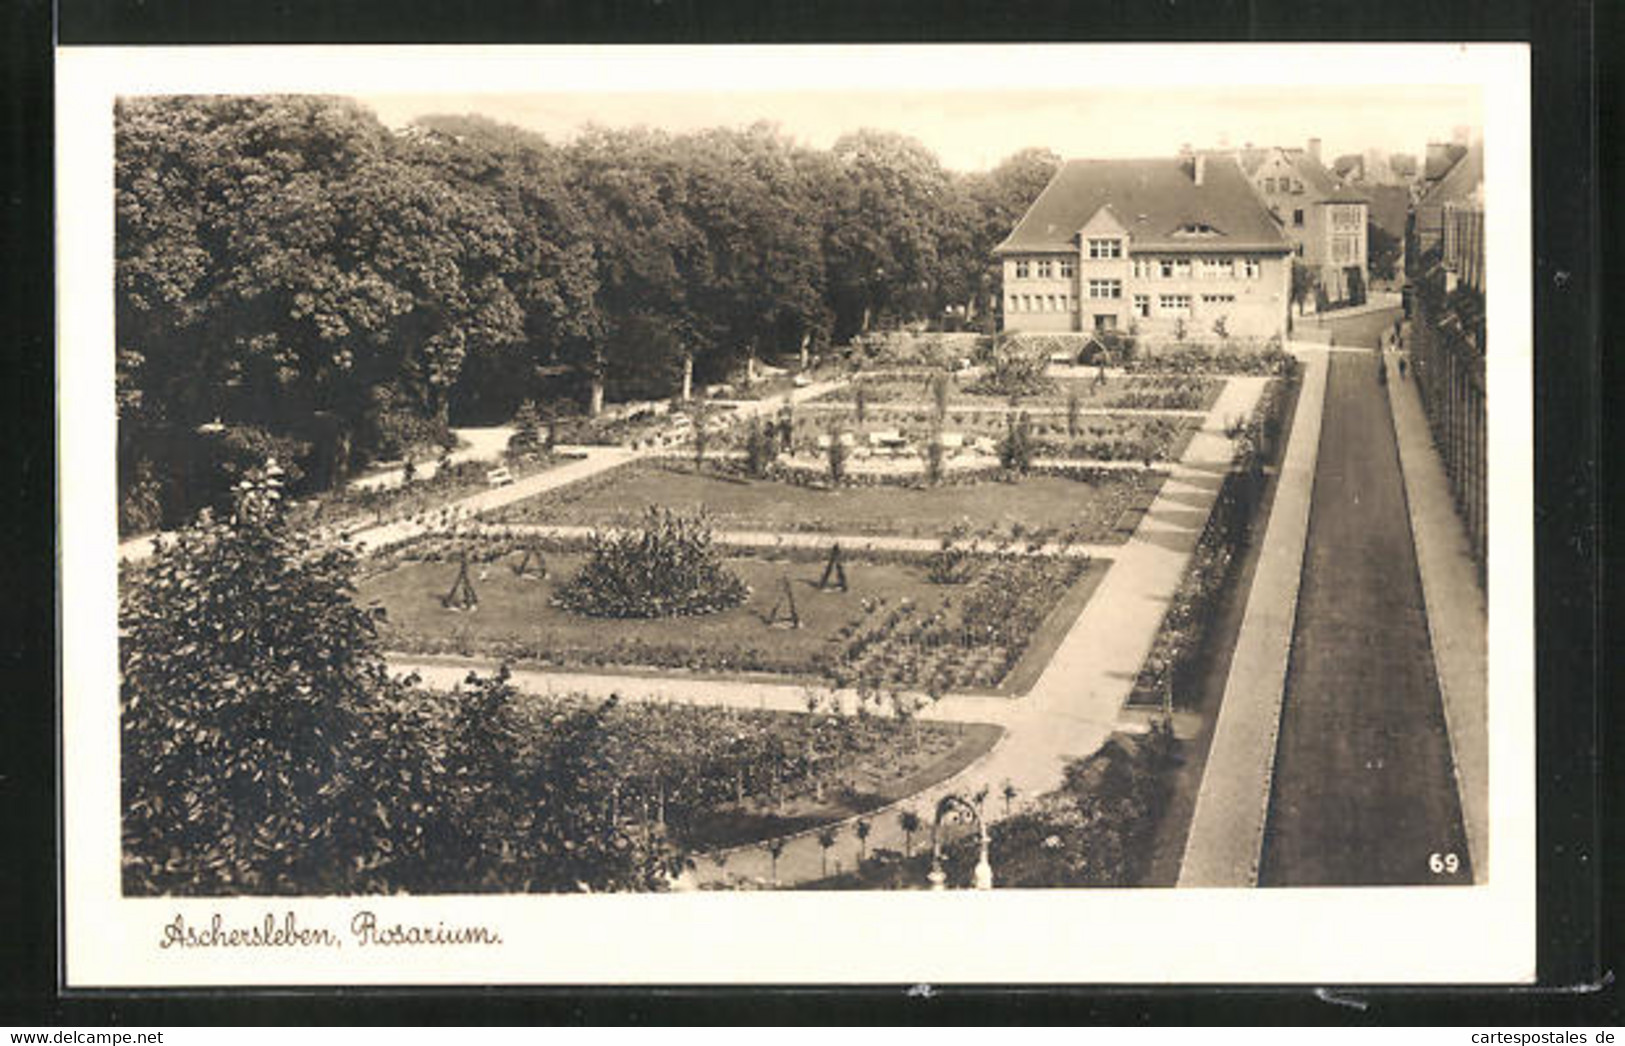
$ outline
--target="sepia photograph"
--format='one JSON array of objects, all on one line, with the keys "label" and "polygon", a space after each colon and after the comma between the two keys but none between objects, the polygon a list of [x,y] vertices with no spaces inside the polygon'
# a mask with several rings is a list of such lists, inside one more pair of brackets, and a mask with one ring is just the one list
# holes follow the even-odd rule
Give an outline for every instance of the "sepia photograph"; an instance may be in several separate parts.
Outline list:
[{"label": "sepia photograph", "polygon": [[[1312,47],[1251,48],[1292,59],[1280,82],[1108,75],[1181,48],[1093,49],[1080,81],[999,79],[1013,69],[1069,70],[1067,48],[994,47],[994,74],[864,80],[862,48],[552,52],[485,81],[413,76],[407,55],[371,83],[330,61],[235,90],[230,48],[200,78],[125,76],[98,82],[87,173],[102,224],[86,301],[98,325],[63,386],[63,437],[83,422],[87,470],[64,491],[65,545],[88,581],[86,684],[65,678],[65,758],[103,756],[67,798],[70,840],[93,836],[95,904],[140,914],[123,936],[154,955],[371,948],[504,949],[520,928],[456,905],[634,895],[637,921],[731,911],[749,936],[767,893],[837,930],[864,895],[1019,895],[1029,916],[1130,896],[1122,913],[1197,900],[1246,924],[1264,905],[1370,904],[1478,921],[1489,904],[1529,900],[1532,825],[1527,523],[1505,514],[1527,501],[1527,287],[1491,283],[1526,271],[1527,238],[1527,183],[1497,182],[1485,149],[1527,157],[1527,133],[1485,85],[1513,49],[1410,49],[1395,66],[1441,65],[1413,83],[1333,60],[1325,82],[1297,80]],[[67,524],[75,485],[91,508]]]}]

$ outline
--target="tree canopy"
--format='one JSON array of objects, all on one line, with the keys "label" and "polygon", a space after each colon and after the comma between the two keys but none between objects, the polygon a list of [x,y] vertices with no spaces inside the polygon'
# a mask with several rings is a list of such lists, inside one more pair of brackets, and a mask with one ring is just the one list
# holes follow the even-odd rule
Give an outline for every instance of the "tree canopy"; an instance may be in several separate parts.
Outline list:
[{"label": "tree canopy", "polygon": [[594,410],[603,399],[671,396],[687,366],[702,380],[725,380],[742,362],[824,345],[878,324],[937,323],[949,305],[972,314],[997,299],[997,272],[988,255],[1060,163],[1051,152],[1028,149],[985,174],[956,175],[919,142],[891,132],[857,130],[823,151],[798,144],[767,123],[686,133],[589,127],[566,144],[476,116],[431,116],[394,131],[354,101],[321,95],[123,98],[116,107],[116,291],[121,494],[131,524],[182,523],[200,505],[226,503],[218,475],[221,441],[277,448],[317,486],[337,481],[356,464],[443,440],[451,421],[507,421],[522,400],[566,400]]}]

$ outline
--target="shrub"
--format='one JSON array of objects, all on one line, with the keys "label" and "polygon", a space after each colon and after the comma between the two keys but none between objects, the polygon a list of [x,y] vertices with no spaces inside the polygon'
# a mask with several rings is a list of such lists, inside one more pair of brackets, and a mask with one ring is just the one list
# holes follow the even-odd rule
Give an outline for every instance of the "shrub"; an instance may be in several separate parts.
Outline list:
[{"label": "shrub", "polygon": [[953,543],[951,539],[944,537],[940,548],[930,554],[927,564],[927,577],[933,584],[963,584],[970,580],[972,573],[973,556],[968,550]]},{"label": "shrub", "polygon": [[589,539],[589,557],[575,575],[563,583],[553,597],[556,604],[569,611],[595,617],[632,618],[683,616],[716,612],[740,605],[749,593],[746,584],[727,567],[713,540],[712,526],[704,516],[685,516],[651,506],[640,529],[594,532]]},{"label": "shrub", "polygon": [[998,455],[1001,468],[1007,471],[1024,474],[1031,468],[1034,444],[1030,419],[1026,411],[1006,413],[1006,430],[998,445]]},{"label": "shrub", "polygon": [[509,437],[508,447],[509,453],[526,453],[538,449],[542,444],[543,440],[541,415],[534,401],[527,399],[521,403],[513,419],[514,433]]},{"label": "shrub", "polygon": [[846,467],[847,448],[842,440],[843,432],[837,421],[832,423],[828,431],[829,443],[827,454],[828,477],[831,483],[838,485],[843,482],[846,476]]},{"label": "shrub", "polygon": [[985,372],[968,390],[977,394],[1014,397],[1038,394],[1048,390],[1053,384],[1044,376],[1050,361],[1042,342],[1010,336],[1000,340],[996,345]]}]

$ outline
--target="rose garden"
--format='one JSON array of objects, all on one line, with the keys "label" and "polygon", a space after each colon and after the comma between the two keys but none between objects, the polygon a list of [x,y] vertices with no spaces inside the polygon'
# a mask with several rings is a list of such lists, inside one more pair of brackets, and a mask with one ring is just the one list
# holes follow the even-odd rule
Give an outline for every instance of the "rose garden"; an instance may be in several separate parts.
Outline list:
[{"label": "rose garden", "polygon": [[[843,167],[758,131],[679,138],[608,134],[563,148],[464,121],[393,139],[351,108],[301,99],[244,103],[168,100],[120,109],[120,527],[120,645],[125,891],[139,895],[986,886],[986,857],[1000,886],[1130,885],[1143,880],[1184,741],[1176,727],[1213,651],[1207,625],[1228,600],[1290,424],[1298,364],[1281,346],[1232,336],[993,335],[974,301],[992,243],[961,237],[964,209],[891,215],[891,167],[932,183],[908,199],[969,201],[986,217],[976,237],[1002,236],[1055,168],[1036,150],[963,185],[905,141],[863,133],[837,147]],[[901,243],[924,228],[939,246],[928,258],[870,257],[848,224],[858,216]],[[214,203],[207,186],[253,179],[282,188],[234,209]],[[407,213],[414,235],[354,243]],[[144,174],[160,161],[179,173],[161,182]]]}]

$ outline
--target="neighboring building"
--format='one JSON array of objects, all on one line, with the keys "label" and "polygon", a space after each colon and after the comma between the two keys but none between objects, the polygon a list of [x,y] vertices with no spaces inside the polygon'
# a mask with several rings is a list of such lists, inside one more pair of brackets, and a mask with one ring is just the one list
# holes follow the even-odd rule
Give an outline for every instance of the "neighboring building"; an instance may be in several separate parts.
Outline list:
[{"label": "neighboring building", "polygon": [[1439,143],[1429,143],[1424,183],[1420,196],[1413,209],[1413,230],[1420,253],[1443,245],[1445,222],[1444,216],[1446,204],[1462,205],[1481,195],[1483,176],[1483,149],[1481,141],[1470,146]]},{"label": "neighboring building", "polygon": [[1464,283],[1482,294],[1485,288],[1485,263],[1483,185],[1481,181],[1468,199],[1445,202],[1442,207],[1442,256],[1447,275],[1447,288],[1453,290],[1456,283]]},{"label": "neighboring building", "polygon": [[1243,148],[1236,157],[1258,194],[1293,245],[1296,256],[1314,271],[1330,301],[1347,300],[1357,278],[1362,288],[1369,283],[1367,229],[1369,198],[1363,191],[1339,179],[1320,162],[1320,139],[1310,139],[1307,148]]},{"label": "neighboring building", "polygon": [[1193,337],[1208,337],[1220,319],[1228,335],[1265,338],[1286,333],[1292,246],[1257,198],[1237,164],[1228,158],[1197,155],[1152,160],[1076,160],[1065,163],[995,253],[1003,263],[1004,331],[1136,330],[1150,336],[1172,336],[1182,326]]}]

